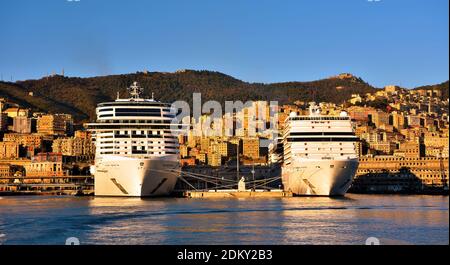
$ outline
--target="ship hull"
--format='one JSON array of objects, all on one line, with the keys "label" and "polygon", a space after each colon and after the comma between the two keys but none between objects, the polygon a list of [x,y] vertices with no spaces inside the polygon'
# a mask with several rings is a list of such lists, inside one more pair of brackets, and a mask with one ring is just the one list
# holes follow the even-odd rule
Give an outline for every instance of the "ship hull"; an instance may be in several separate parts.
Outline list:
[{"label": "ship hull", "polygon": [[165,196],[170,194],[173,190],[179,175],[180,166],[178,160],[168,157],[160,157],[153,159],[145,159],[121,157],[106,158],[96,161],[94,177],[95,191],[95,196],[115,196],[138,197],[142,197]]},{"label": "ship hull", "polygon": [[349,160],[306,160],[295,164],[295,166],[286,166],[282,168],[282,179],[284,190],[292,193],[297,196],[343,196],[350,187],[357,170],[359,163],[357,159],[351,159]]}]

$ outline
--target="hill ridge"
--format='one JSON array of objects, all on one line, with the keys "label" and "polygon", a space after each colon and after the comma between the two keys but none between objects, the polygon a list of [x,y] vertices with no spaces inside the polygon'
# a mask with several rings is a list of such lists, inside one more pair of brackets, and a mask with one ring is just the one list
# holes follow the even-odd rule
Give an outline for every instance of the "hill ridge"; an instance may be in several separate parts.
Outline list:
[{"label": "hill ridge", "polygon": [[[374,92],[378,89],[365,82],[360,78],[348,73],[313,81],[293,81],[274,83],[252,83],[240,80],[232,76],[216,71],[186,69],[170,73],[158,72],[139,72],[104,76],[86,77],[70,77],[58,75],[32,80],[18,81],[14,83],[0,81],[0,97],[4,97],[22,106],[31,108],[36,111],[47,111],[51,113],[63,112],[72,114],[76,120],[81,121],[93,120],[95,116],[95,108],[97,103],[115,99],[118,91],[123,98],[127,93],[126,89],[133,81],[137,81],[145,88],[144,96],[149,97],[153,91],[156,98],[162,101],[171,102],[178,100],[184,100],[191,104],[193,92],[202,92],[202,101],[216,100],[222,103],[226,100],[278,100],[280,104],[292,103],[298,100],[305,101],[327,101],[337,103],[341,103],[349,99],[352,94],[362,94]],[[439,83],[435,86],[441,87]]]}]

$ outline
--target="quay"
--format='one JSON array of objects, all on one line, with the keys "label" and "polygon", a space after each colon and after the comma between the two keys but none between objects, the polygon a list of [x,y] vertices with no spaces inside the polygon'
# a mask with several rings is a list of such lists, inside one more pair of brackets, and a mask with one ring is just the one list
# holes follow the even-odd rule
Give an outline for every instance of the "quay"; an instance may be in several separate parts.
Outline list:
[{"label": "quay", "polygon": [[192,198],[203,198],[207,199],[224,198],[274,198],[293,197],[293,193],[281,190],[245,190],[245,191],[233,189],[227,190],[219,190],[197,191],[184,191],[182,194],[183,197]]},{"label": "quay", "polygon": [[72,175],[68,176],[56,176],[34,177],[0,177],[0,195],[94,195],[94,183],[93,176],[79,176]]}]

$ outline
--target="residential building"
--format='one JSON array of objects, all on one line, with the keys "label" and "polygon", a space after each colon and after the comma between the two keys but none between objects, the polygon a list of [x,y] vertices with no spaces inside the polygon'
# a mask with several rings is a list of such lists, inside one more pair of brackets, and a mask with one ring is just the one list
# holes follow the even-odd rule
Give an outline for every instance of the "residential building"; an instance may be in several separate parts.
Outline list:
[{"label": "residential building", "polygon": [[[73,121],[71,126],[71,119],[70,115],[68,116],[65,114],[47,114],[39,117],[38,116],[37,123],[37,132],[42,134],[53,135],[66,135],[68,131],[73,130]],[[72,128],[69,127],[72,126]]]},{"label": "residential building", "polygon": [[15,142],[8,142],[2,141],[4,142],[0,142],[0,159],[14,159],[19,157],[19,143]]},{"label": "residential building", "polygon": [[257,138],[244,138],[243,141],[243,156],[253,159],[259,159],[260,154],[259,151],[259,139]]},{"label": "residential building", "polygon": [[17,116],[13,118],[13,127],[12,131],[19,133],[29,134],[35,131],[36,129],[36,119],[27,117],[25,116]]}]

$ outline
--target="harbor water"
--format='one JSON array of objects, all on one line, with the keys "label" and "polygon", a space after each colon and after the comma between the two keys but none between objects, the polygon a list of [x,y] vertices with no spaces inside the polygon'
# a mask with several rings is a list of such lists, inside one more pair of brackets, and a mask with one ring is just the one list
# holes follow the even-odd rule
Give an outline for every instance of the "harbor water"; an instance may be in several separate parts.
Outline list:
[{"label": "harbor water", "polygon": [[224,199],[154,198],[150,199],[128,198],[53,196],[20,196],[0,197],[0,244],[64,244],[67,238],[76,237],[81,244],[329,244],[350,244],[363,245],[368,237],[375,237],[383,244],[449,244],[449,196],[365,195],[348,194],[342,198],[312,197]]}]

